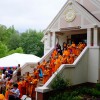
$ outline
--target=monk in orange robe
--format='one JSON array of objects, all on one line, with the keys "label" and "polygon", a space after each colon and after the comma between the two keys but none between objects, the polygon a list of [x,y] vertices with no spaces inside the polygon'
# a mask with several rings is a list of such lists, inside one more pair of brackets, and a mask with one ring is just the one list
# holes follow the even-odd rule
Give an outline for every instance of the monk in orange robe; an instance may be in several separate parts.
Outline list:
[{"label": "monk in orange robe", "polygon": [[79,56],[79,55],[81,52],[82,51],[78,48],[76,48],[75,52],[75,56]]},{"label": "monk in orange robe", "polygon": [[62,64],[67,64],[67,58],[64,54],[61,61]]},{"label": "monk in orange robe", "polygon": [[51,77],[53,72],[52,71],[52,67],[50,65],[50,61],[47,66],[48,66],[49,72],[49,77]]},{"label": "monk in orange robe", "polygon": [[35,89],[37,85],[38,81],[39,80],[35,78],[37,77],[33,76],[33,78],[30,84],[31,84],[30,93],[31,98],[34,98],[35,96]]},{"label": "monk in orange robe", "polygon": [[50,66],[52,71],[52,75],[55,71],[55,63],[54,65],[56,58],[51,58],[50,62]]},{"label": "monk in orange robe", "polygon": [[54,58],[57,54],[57,50],[55,49],[52,53],[52,57]]},{"label": "monk in orange robe", "polygon": [[84,45],[81,41],[78,46],[78,48],[82,51],[84,49]]},{"label": "monk in orange robe", "polygon": [[38,62],[37,69],[41,68],[40,62]]},{"label": "monk in orange robe", "polygon": [[69,49],[65,49],[63,52],[63,55],[67,57],[70,55],[70,50]]},{"label": "monk in orange robe", "polygon": [[58,52],[58,55],[57,55],[60,60],[62,59],[62,54],[61,56]]},{"label": "monk in orange robe", "polygon": [[29,83],[31,79],[31,75],[30,77],[29,72],[27,72],[26,81],[26,94],[29,95]]},{"label": "monk in orange robe", "polygon": [[48,63],[44,60],[43,60],[42,65],[46,66],[45,65]]},{"label": "monk in orange robe", "polygon": [[3,94],[0,94],[0,100],[5,100],[5,98]]},{"label": "monk in orange robe", "polygon": [[18,88],[20,92],[20,99],[22,96],[22,85],[23,85],[21,80],[20,78],[20,82],[19,80],[17,84],[18,84]]},{"label": "monk in orange robe", "polygon": [[9,90],[13,88],[13,83],[9,81],[6,83],[6,90],[5,95],[5,99],[8,100],[9,92]]},{"label": "monk in orange robe", "polygon": [[72,64],[74,61],[74,56],[72,55],[70,55],[67,59],[68,64]]},{"label": "monk in orange robe", "polygon": [[40,68],[42,69],[42,72],[44,72],[46,64],[48,63],[44,60],[41,64]]},{"label": "monk in orange robe", "polygon": [[73,54],[75,55],[76,51],[76,47],[71,47],[72,53]]},{"label": "monk in orange robe", "polygon": [[25,81],[23,77],[22,79],[22,95],[25,95],[26,93]]},{"label": "monk in orange robe", "polygon": [[60,57],[59,59],[57,56],[55,63],[55,71],[60,67],[61,63]]},{"label": "monk in orange robe", "polygon": [[38,80],[39,78],[39,72],[37,68],[34,68],[33,74]]},{"label": "monk in orange robe", "polygon": [[76,47],[76,45],[73,41],[71,46],[73,47]]},{"label": "monk in orange robe", "polygon": [[43,75],[43,84],[45,84],[49,78],[50,76],[49,72],[50,74],[50,70],[46,67]]}]

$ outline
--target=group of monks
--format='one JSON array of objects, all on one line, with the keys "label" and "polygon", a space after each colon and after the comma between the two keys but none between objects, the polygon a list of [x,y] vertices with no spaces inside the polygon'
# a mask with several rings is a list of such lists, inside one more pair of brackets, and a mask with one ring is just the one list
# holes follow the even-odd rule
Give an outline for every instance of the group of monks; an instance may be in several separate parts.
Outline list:
[{"label": "group of monks", "polygon": [[[64,42],[63,47],[62,54],[60,54],[57,50],[56,48],[52,53],[51,56],[48,61],[44,60],[42,60],[44,61],[40,63],[39,61],[37,65],[33,70],[33,74],[32,72],[31,76],[29,72],[27,72],[26,76],[21,78],[17,83],[18,83],[18,88],[20,91],[20,97],[22,97],[22,95],[27,95],[31,97],[32,98],[36,97],[35,96],[35,89],[37,86],[40,80],[42,80],[42,82],[44,85],[47,81],[52,75],[52,74],[56,72],[57,70],[61,65],[62,64],[73,64],[73,63],[75,60],[79,55],[85,47],[86,45],[86,44],[81,42],[78,44],[76,45],[73,41],[71,45],[69,45],[65,43]],[[8,100],[9,90],[10,89],[12,88],[13,84],[9,79],[6,83],[6,86],[5,99]]]},{"label": "group of monks", "polygon": [[[18,81],[17,81],[19,92],[20,90],[20,98],[24,95],[26,95],[32,98],[32,100],[34,100],[35,96],[35,89],[37,85],[38,81],[38,80],[34,75],[30,75],[28,71],[26,74],[27,75],[23,77]],[[14,88],[13,87],[13,81],[12,83],[10,78],[6,83],[6,87],[5,96],[5,100],[10,100],[8,98],[10,97],[8,97],[10,93],[10,89]]]},{"label": "group of monks", "polygon": [[[56,72],[56,71],[61,65],[62,64],[72,64],[82,51],[85,47],[86,45],[86,44],[81,42],[78,44],[76,45],[73,41],[71,45],[64,43],[63,45],[63,49],[62,54],[60,51],[59,53],[57,49],[55,49],[52,53],[50,58],[47,62],[45,59],[42,63],[38,62],[38,64],[36,68],[34,68],[34,73],[33,71],[34,76],[39,80],[42,76],[43,80],[43,84],[45,84],[50,77],[51,77],[54,72]],[[42,74],[44,75],[40,76],[39,74],[39,70],[42,70]]]}]

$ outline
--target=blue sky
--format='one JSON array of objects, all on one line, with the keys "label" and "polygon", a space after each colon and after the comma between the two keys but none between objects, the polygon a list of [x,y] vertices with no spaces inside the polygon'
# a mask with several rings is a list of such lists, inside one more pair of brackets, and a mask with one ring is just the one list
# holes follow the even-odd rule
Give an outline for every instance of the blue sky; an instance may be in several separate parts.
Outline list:
[{"label": "blue sky", "polygon": [[21,32],[23,32],[30,28],[32,29],[36,29],[37,31],[42,30],[44,30],[49,24],[53,19],[62,7],[66,2],[68,0],[0,0],[0,24],[6,25],[8,27],[14,25],[15,29]]}]

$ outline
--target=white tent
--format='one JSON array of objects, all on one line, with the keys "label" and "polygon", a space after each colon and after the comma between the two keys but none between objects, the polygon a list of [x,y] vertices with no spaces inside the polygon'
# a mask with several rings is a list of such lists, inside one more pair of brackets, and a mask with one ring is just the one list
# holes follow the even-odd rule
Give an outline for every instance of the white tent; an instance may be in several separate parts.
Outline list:
[{"label": "white tent", "polygon": [[19,63],[22,67],[25,63],[36,63],[41,60],[40,59],[40,58],[34,55],[30,54],[25,54],[15,53],[13,54],[12,54],[8,56],[4,57],[0,59],[0,67],[14,67],[18,66]]}]

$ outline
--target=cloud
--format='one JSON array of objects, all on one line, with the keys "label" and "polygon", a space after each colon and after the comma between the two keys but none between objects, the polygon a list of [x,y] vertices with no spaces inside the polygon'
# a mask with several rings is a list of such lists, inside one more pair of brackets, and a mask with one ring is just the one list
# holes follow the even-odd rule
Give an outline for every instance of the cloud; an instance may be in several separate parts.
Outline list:
[{"label": "cloud", "polygon": [[14,25],[16,29],[20,31],[24,31],[29,28],[35,29],[38,30],[42,30],[46,28],[47,26],[53,19],[58,12],[67,0],[1,0],[0,3],[0,24],[6,25],[8,27]]}]

